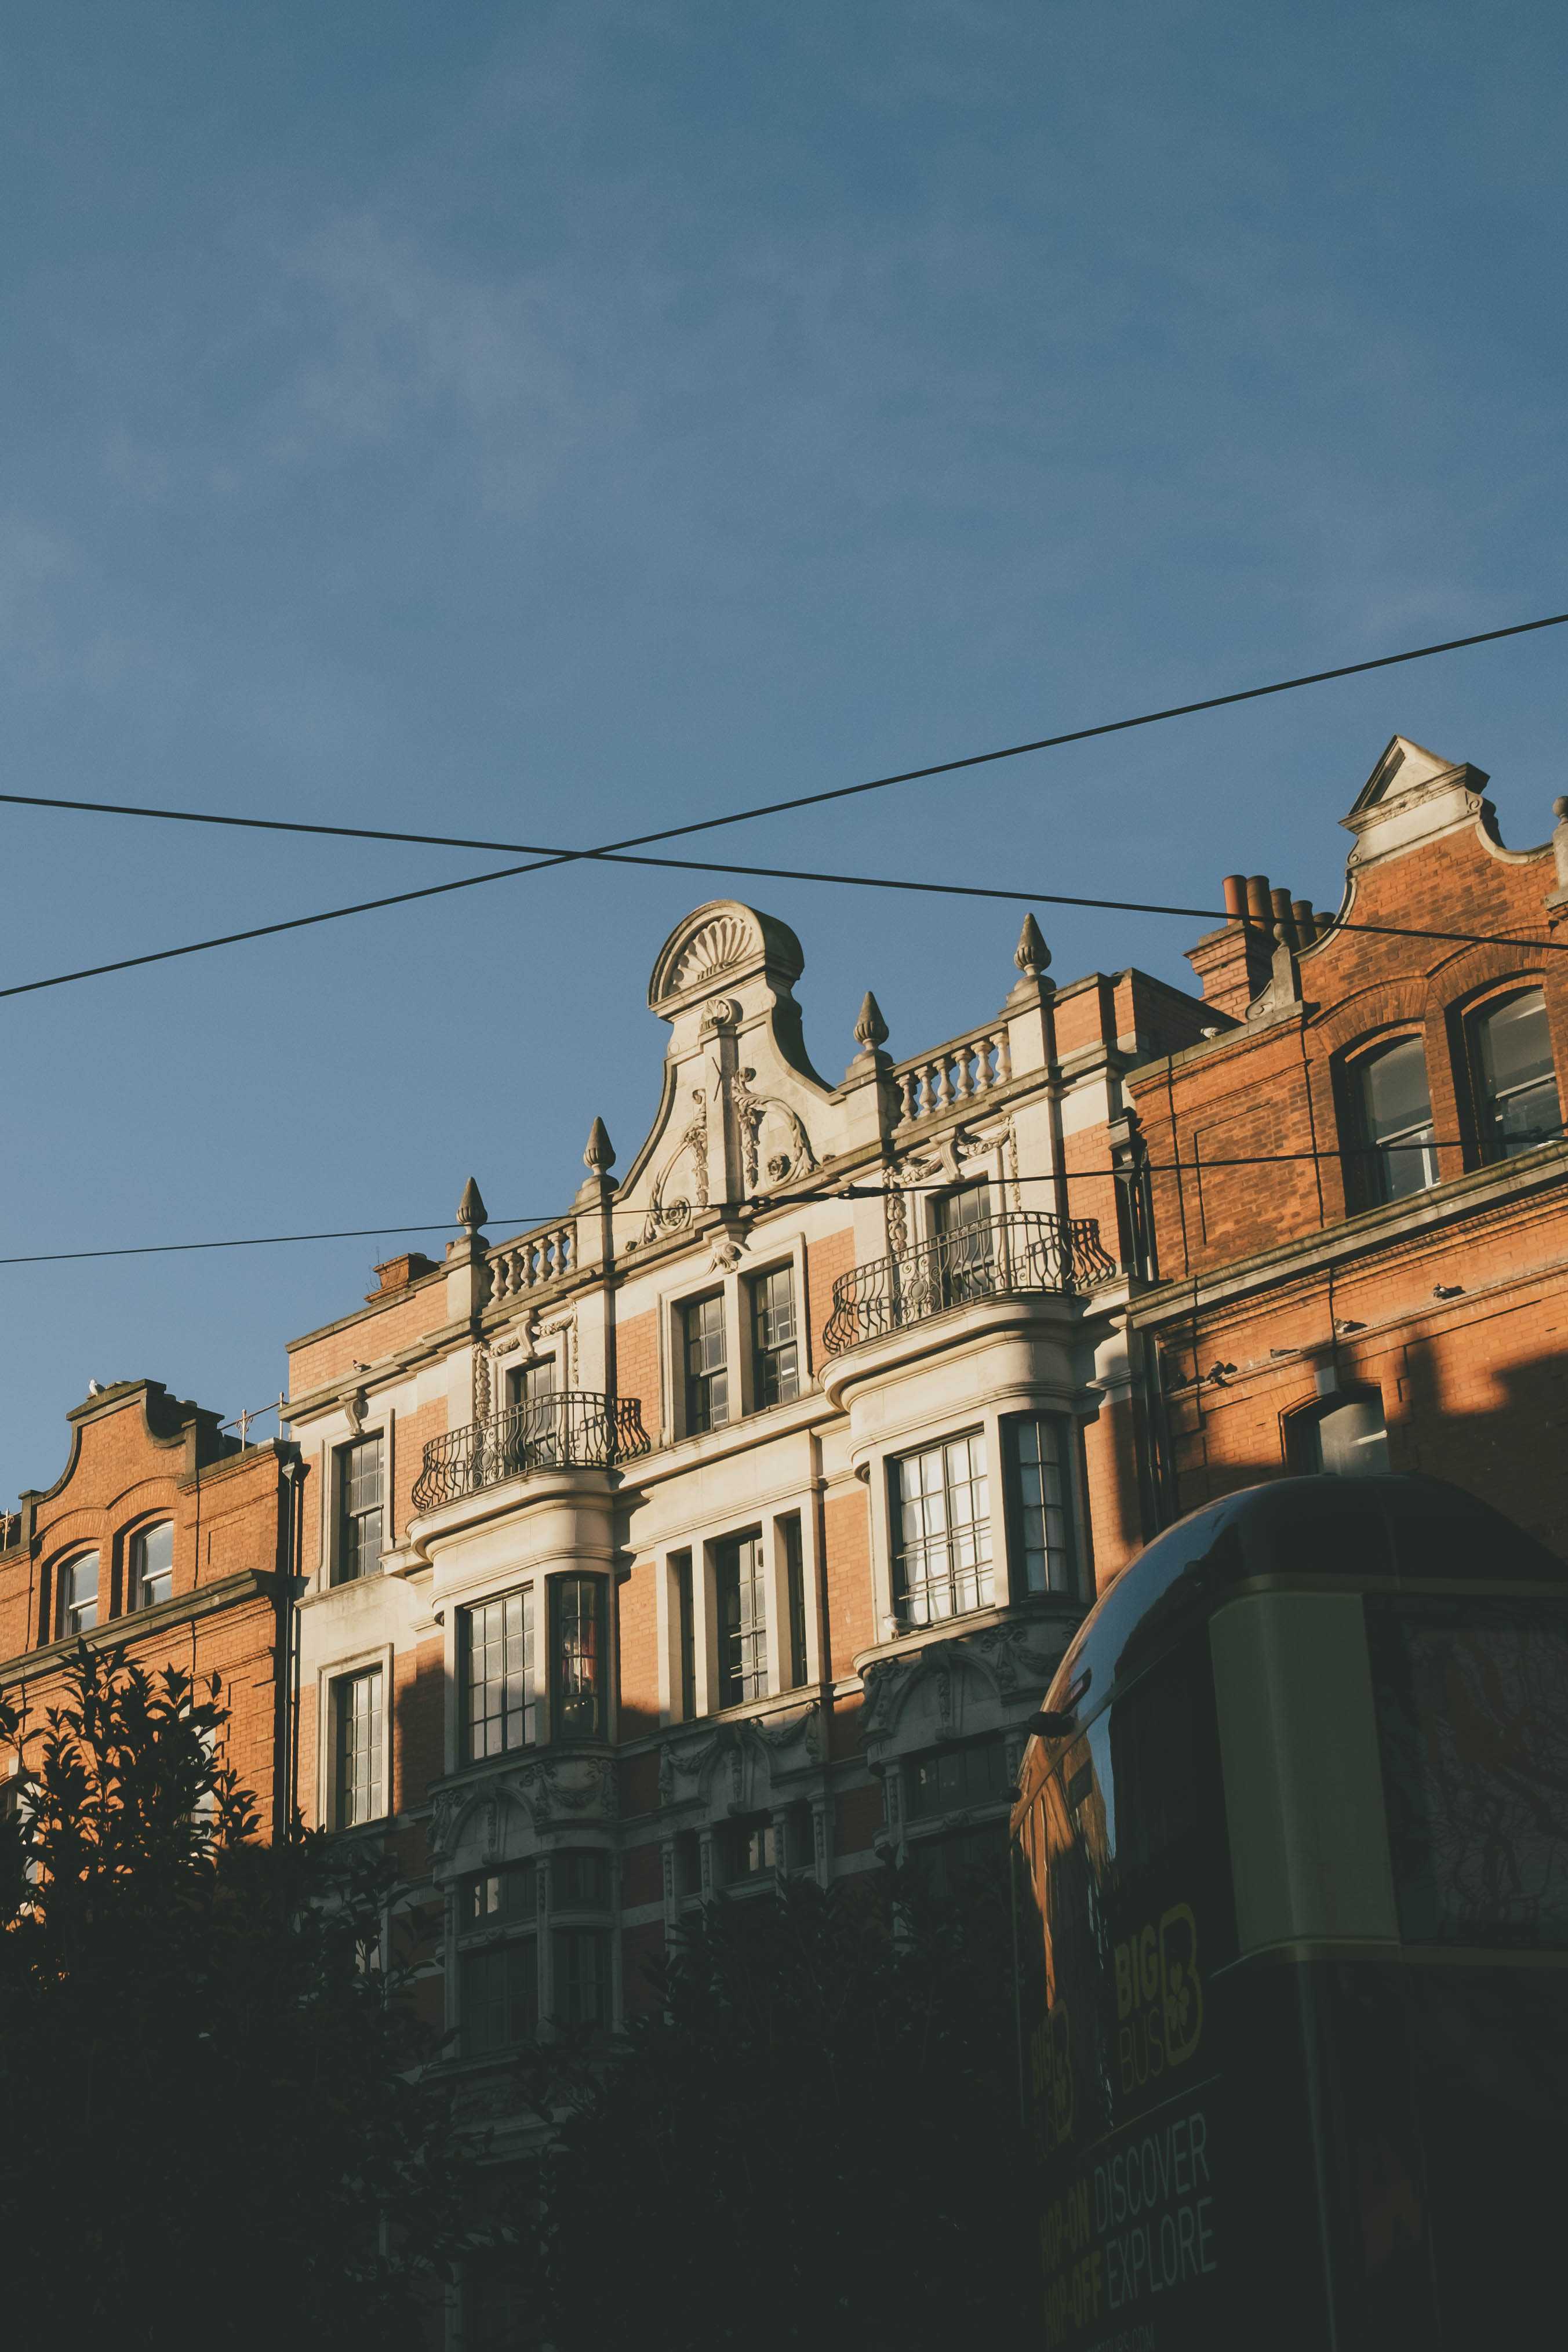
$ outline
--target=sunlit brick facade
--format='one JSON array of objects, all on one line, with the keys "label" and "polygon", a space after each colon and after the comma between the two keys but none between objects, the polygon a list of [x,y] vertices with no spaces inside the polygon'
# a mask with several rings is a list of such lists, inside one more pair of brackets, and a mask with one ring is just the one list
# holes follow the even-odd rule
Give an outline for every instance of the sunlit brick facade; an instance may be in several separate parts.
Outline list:
[{"label": "sunlit brick facade", "polygon": [[[1568,1495],[1561,1452],[1568,1385],[1568,1143],[1563,1139],[1562,1089],[1568,1065],[1568,803],[1548,844],[1521,852],[1504,847],[1481,772],[1395,737],[1343,822],[1354,836],[1344,900],[1332,924],[1232,877],[1237,916],[1191,951],[1214,1010],[1208,1035],[1132,1074],[1133,1150],[1149,1160],[1144,1254],[1131,1318],[1147,1441],[1163,1517],[1291,1467],[1418,1470],[1457,1481],[1494,1503],[1560,1551],[1568,1549]],[[1443,933],[1486,933],[1503,943],[1478,944]]]},{"label": "sunlit brick facade", "polygon": [[648,1003],[670,1031],[659,1111],[622,1175],[596,1120],[582,1183],[559,1218],[518,1237],[489,1239],[476,1186],[442,1264],[412,1253],[380,1266],[376,1293],[289,1348],[288,1444],[244,1448],[152,1382],[120,1384],[76,1409],[68,1470],[0,1531],[0,1680],[41,1717],[91,1589],[90,1640],[127,1638],[147,1662],[221,1673],[235,1716],[232,1757],[273,1824],[297,1795],[308,1819],[394,1849],[434,1956],[422,1988],[460,2104],[503,2161],[530,2141],[511,2062],[562,2023],[609,2030],[651,1999],[648,1974],[692,1905],[806,1873],[825,1885],[900,1853],[941,1878],[999,1834],[1027,1727],[1081,1613],[1150,1533],[1210,1496],[1291,1469],[1425,1469],[1469,1486],[1561,1550],[1568,1548],[1562,1451],[1568,1300],[1568,1159],[1558,1073],[1568,1067],[1568,803],[1545,846],[1504,848],[1480,773],[1395,738],[1344,821],[1354,837],[1343,904],[1331,918],[1256,877],[1227,881],[1231,918],[1189,950],[1201,998],[1129,969],[1055,987],[1031,918],[994,1020],[902,1062],[869,995],[836,1084],[812,1066],[793,991],[803,955],[785,924],[729,900],[695,910],[658,952]]},{"label": "sunlit brick facade", "polygon": [[63,1694],[67,1664],[82,1639],[97,1648],[124,1647],[131,1660],[156,1676],[170,1666],[204,1685],[215,1673],[230,1716],[225,1757],[256,1799],[264,1833],[272,1835],[288,1814],[290,1773],[289,1659],[299,1462],[290,1444],[244,1444],[220,1429],[217,1414],[171,1397],[159,1381],[132,1381],[99,1389],[68,1414],[71,1446],[65,1468],[50,1487],[22,1492],[20,1511],[0,1521],[0,1687],[25,1710],[21,1751],[0,1754],[0,1789],[14,1801],[37,1760],[48,1709]]}]

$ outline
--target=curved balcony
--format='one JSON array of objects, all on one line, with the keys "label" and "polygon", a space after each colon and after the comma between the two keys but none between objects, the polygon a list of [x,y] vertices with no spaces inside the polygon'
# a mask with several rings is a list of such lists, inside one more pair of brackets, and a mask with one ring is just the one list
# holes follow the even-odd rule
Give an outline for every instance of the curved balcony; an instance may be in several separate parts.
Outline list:
[{"label": "curved balcony", "polygon": [[1115,1276],[1116,1263],[1102,1245],[1096,1219],[1064,1220],[1040,1211],[1009,1211],[977,1224],[964,1227],[904,1253],[856,1266],[834,1283],[832,1313],[822,1333],[826,1351],[835,1357],[862,1341],[888,1334],[943,1312],[994,1297],[1033,1292],[1071,1294]]},{"label": "curved balcony", "polygon": [[437,1437],[424,1446],[421,1474],[412,1490],[415,1509],[429,1510],[494,1486],[541,1470],[570,1466],[606,1468],[649,1453],[651,1442],[641,1422],[640,1402],[591,1391],[564,1391],[508,1409]]}]

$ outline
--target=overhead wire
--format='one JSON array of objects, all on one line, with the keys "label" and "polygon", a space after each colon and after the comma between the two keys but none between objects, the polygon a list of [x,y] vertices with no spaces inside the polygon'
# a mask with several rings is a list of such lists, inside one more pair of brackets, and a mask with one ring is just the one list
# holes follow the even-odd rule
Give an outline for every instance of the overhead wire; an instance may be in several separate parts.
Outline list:
[{"label": "overhead wire", "polygon": [[[688,822],[580,850],[487,842],[473,837],[427,835],[23,794],[0,794],[0,802],[86,812],[431,845],[524,849],[528,863],[379,897],[0,988],[0,997],[16,996],[411,903],[566,864],[589,861],[667,866],[673,868],[936,894],[1066,905],[1103,910],[1225,919],[1224,910],[946,882],[636,856],[648,845],[949,773],[1563,625],[1568,621],[1564,613],[1301,676],[837,787]],[[1404,936],[1563,950],[1564,943],[1485,934],[1358,925],[1354,929]]]},{"label": "overhead wire", "polygon": [[[1227,908],[1170,902],[1150,902],[1024,887],[934,881],[925,877],[893,877],[812,869],[653,857],[615,858],[614,862],[725,875],[1014,903],[1226,922],[1235,919],[1260,929],[1266,928],[1255,917],[1234,918]],[[568,860],[563,856],[434,885],[117,960],[29,982],[0,987],[0,998],[16,996],[414,901],[534,871]],[[1501,946],[1532,952],[1568,952],[1568,943],[1537,936],[1354,921],[1331,916],[1319,938],[1332,931],[1456,944]]]},{"label": "overhead wire", "polygon": [[[1144,1174],[1190,1174],[1222,1168],[1265,1167],[1298,1162],[1318,1162],[1401,1152],[1467,1148],[1456,1139],[1430,1139],[1406,1143],[1348,1145],[1336,1149],[1228,1156],[1166,1162],[1142,1160],[1125,1166],[1094,1166],[1009,1177],[1009,1182],[1052,1185]],[[124,1245],[0,1256],[0,1266],[73,1262],[95,1259],[306,1244],[353,1238],[394,1239],[412,1234],[464,1231],[456,1220],[434,1223],[317,1231],[187,1242]],[[905,1197],[923,1192],[951,1192],[952,1183],[923,1181],[893,1187],[851,1182],[828,1187],[782,1190],[777,1194],[756,1196],[738,1205],[778,1213],[821,1202]],[[505,1229],[518,1229],[518,1238],[562,1215],[553,1211],[486,1221]],[[607,1202],[611,1214],[648,1215],[647,1203]],[[509,1246],[504,1239],[490,1244],[491,1249]]]},{"label": "overhead wire", "polygon": [[[1207,711],[1568,624],[1566,612],[1279,680],[945,761],[658,829],[595,848],[548,853],[563,860],[609,857],[628,849],[862,794]],[[531,852],[538,845],[446,835],[443,845]],[[319,825],[309,829],[350,836],[429,840],[429,836],[370,834],[359,828]],[[259,830],[280,828],[281,820],[243,820]],[[33,804],[67,805],[40,800]]]}]

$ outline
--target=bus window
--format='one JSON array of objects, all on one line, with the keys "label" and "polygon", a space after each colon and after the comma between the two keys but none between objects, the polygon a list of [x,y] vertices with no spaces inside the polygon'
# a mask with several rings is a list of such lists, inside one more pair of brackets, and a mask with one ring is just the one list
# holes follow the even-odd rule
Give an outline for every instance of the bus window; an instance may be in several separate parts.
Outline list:
[{"label": "bus window", "polygon": [[1400,1934],[1410,1944],[1568,1948],[1568,1631],[1562,1604],[1469,1598],[1365,1602]]}]

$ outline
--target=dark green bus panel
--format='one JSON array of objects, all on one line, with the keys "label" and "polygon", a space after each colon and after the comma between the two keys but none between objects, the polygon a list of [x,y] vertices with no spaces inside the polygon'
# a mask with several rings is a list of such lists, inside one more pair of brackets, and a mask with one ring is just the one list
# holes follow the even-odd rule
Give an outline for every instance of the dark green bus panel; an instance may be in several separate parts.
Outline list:
[{"label": "dark green bus panel", "polygon": [[1551,2224],[1568,2177],[1561,2148],[1568,2111],[1568,1568],[1475,1499],[1427,1480],[1282,1480],[1198,1512],[1148,1546],[1086,1620],[1046,1699],[1051,1728],[1026,1751],[1013,1844],[1023,2095],[1039,2177],[1040,2345],[1064,2352],[1170,2352],[1257,2341],[1301,2351],[1476,2342],[1556,2294]]}]

